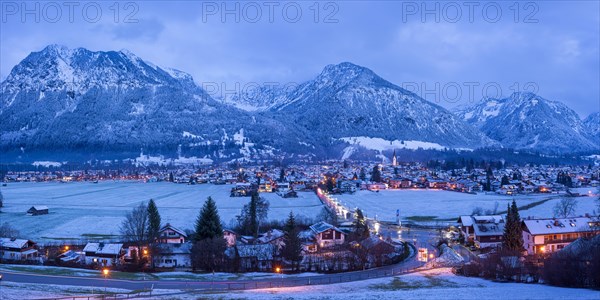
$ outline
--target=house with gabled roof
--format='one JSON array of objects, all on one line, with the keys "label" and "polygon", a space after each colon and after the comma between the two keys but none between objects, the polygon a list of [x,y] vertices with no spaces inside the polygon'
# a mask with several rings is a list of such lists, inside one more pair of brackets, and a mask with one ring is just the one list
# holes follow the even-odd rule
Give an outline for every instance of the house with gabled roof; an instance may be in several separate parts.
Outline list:
[{"label": "house with gabled roof", "polygon": [[474,243],[477,247],[481,248],[498,247],[502,242],[504,227],[504,217],[501,215],[490,215],[486,216],[460,216],[457,221],[463,234],[465,237],[465,241]]},{"label": "house with gabled roof", "polygon": [[27,215],[32,216],[42,215],[50,213],[49,212],[49,208],[46,206],[34,205],[36,206],[32,206],[27,212]]},{"label": "house with gabled roof", "polygon": [[538,219],[526,219],[522,221],[524,247],[529,254],[540,254],[556,252],[562,249],[569,244],[579,238],[585,237],[589,237],[600,234],[600,220],[590,217],[572,217],[568,218]]},{"label": "house with gabled roof", "polygon": [[182,230],[173,226],[169,223],[168,223],[160,229],[159,234],[159,243],[185,243],[185,242],[187,238],[187,234]]},{"label": "house with gabled roof", "polygon": [[120,264],[122,259],[125,255],[126,251],[123,247],[123,243],[87,243],[83,250],[84,255],[86,264],[97,264],[103,266],[114,266]]},{"label": "house with gabled roof", "polygon": [[191,255],[192,243],[162,243],[157,246],[158,255],[155,260],[157,268],[164,268],[191,267]]},{"label": "house with gabled roof", "polygon": [[24,239],[8,238],[0,238],[0,258],[3,260],[26,260],[33,259],[38,256],[38,251],[39,250],[35,249],[36,245],[33,241]]},{"label": "house with gabled roof", "polygon": [[314,224],[310,226],[310,230],[311,230],[315,239],[317,245],[322,248],[326,248],[332,246],[344,244],[346,236],[346,233],[334,226],[328,223],[321,221],[321,222]]}]

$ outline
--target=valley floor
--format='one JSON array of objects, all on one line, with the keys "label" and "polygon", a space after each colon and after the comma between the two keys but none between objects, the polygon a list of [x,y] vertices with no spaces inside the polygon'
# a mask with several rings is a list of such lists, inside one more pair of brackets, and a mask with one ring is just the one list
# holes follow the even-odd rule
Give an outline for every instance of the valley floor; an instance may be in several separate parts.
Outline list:
[{"label": "valley floor", "polygon": [[[478,278],[469,278],[454,275],[450,269],[438,269],[390,278],[375,279],[349,283],[303,287],[265,289],[257,290],[213,293],[171,290],[153,290],[154,299],[257,299],[380,299],[600,299],[600,291],[584,289],[561,288],[538,284],[500,283],[485,280]],[[4,281],[0,286],[0,299],[35,299],[70,296],[81,297],[102,294],[104,290],[67,286],[19,284]],[[107,293],[117,293],[123,295],[127,290],[107,289]]]}]

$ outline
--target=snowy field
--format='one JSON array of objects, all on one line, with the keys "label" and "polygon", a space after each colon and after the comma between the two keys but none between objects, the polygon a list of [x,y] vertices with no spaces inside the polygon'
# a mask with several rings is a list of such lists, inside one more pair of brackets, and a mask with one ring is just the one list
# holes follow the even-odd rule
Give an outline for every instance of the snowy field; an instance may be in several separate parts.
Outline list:
[{"label": "snowy field", "polygon": [[[600,292],[586,289],[576,289],[555,287],[537,284],[499,283],[477,278],[462,277],[452,274],[450,269],[437,269],[391,278],[374,279],[355,282],[329,285],[266,289],[245,291],[222,292],[216,293],[169,290],[154,290],[152,294],[157,295],[151,299],[178,299],[182,300],[197,299],[327,299],[466,299],[600,299]],[[0,299],[35,299],[55,297],[94,295],[99,290],[93,291],[89,288],[84,288],[54,285],[19,284],[10,282],[3,282],[0,291]],[[109,292],[124,293],[124,291],[109,289]]]},{"label": "snowy field", "polygon": [[[163,223],[169,223],[182,229],[192,229],[195,221],[206,198],[210,195],[216,201],[222,221],[227,224],[239,214],[243,205],[249,201],[250,197],[229,197],[231,185],[214,185],[210,184],[192,185],[176,184],[164,182],[154,183],[145,183],[129,181],[112,182],[106,181],[97,184],[80,182],[66,183],[11,183],[1,188],[5,199],[0,218],[0,222],[8,222],[20,231],[22,236],[37,241],[44,238],[59,239],[69,239],[90,238],[119,234],[119,227],[126,213],[143,201],[154,199],[159,209]],[[270,203],[269,220],[285,220],[290,211],[309,218],[314,218],[321,212],[323,205],[313,192],[300,192],[297,198],[283,198],[274,193],[261,193]],[[49,215],[27,216],[26,211],[33,205],[49,206]]]},{"label": "snowy field", "polygon": [[[470,215],[474,208],[480,207],[486,210],[493,210],[498,201],[498,211],[505,211],[508,204],[514,199],[519,207],[550,199],[543,203],[525,210],[520,211],[521,217],[533,216],[538,217],[553,217],[553,206],[560,200],[560,195],[539,194],[527,196],[511,196],[489,195],[482,193],[476,195],[449,191],[416,189],[412,190],[384,190],[377,192],[362,190],[353,194],[333,195],[332,197],[338,199],[346,207],[352,209],[357,207],[364,211],[369,217],[384,221],[396,221],[396,210],[399,209],[401,218],[422,217],[430,216],[439,219],[456,219],[461,215]],[[577,215],[582,215],[586,213],[593,213],[596,197],[577,197],[578,203],[576,211]]]}]

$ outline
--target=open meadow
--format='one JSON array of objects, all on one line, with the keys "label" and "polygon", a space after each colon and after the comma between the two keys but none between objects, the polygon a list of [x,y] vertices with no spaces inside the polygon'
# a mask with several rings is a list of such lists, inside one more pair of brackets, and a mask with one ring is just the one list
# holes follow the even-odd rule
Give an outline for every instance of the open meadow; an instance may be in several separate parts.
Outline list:
[{"label": "open meadow", "polygon": [[[7,222],[20,231],[22,237],[37,240],[45,240],[109,238],[119,234],[119,227],[126,213],[143,201],[154,199],[161,215],[163,224],[168,222],[184,230],[193,228],[194,223],[205,200],[210,196],[216,201],[222,222],[227,225],[240,213],[243,206],[249,201],[250,197],[229,197],[232,185],[223,185],[201,184],[197,185],[175,184],[166,182],[148,183],[129,181],[102,181],[96,184],[88,182],[54,183],[11,183],[1,189],[5,199],[0,218],[0,222]],[[297,198],[283,198],[274,193],[260,194],[270,202],[269,220],[285,220],[290,211],[308,218],[315,218],[322,210],[323,205],[313,192],[299,192]],[[26,211],[35,204],[49,207],[49,215],[27,216]]]},{"label": "open meadow", "polygon": [[[353,194],[333,195],[332,197],[341,201],[344,206],[350,209],[359,208],[365,212],[368,217],[384,221],[396,221],[396,210],[400,209],[400,219],[424,222],[439,220],[455,220],[461,215],[470,215],[475,208],[479,207],[485,210],[493,210],[498,202],[497,212],[505,212],[508,204],[515,198],[517,205],[521,208],[520,213],[521,217],[534,216],[540,218],[551,218],[553,214],[553,206],[561,200],[562,195],[552,194],[540,194],[509,196],[482,193],[471,194],[440,190],[409,189],[411,190],[382,190],[378,192],[362,190]],[[577,197],[578,204],[576,210],[577,216],[593,212],[596,197]]]}]

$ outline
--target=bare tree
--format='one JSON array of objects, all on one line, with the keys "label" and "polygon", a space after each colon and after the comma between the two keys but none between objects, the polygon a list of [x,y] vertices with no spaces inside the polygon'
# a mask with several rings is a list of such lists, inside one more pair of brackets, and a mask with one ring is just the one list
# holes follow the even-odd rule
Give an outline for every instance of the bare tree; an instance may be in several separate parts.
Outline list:
[{"label": "bare tree", "polygon": [[576,199],[569,197],[565,197],[560,200],[554,207],[554,216],[557,217],[565,218],[571,216],[575,214],[575,210],[577,206],[578,202]]},{"label": "bare tree", "polygon": [[145,202],[143,202],[126,215],[126,219],[122,222],[120,230],[125,239],[130,242],[136,246],[137,250],[133,258],[135,262],[138,262],[142,248],[148,240],[148,224],[149,220],[148,215],[148,210]]},{"label": "bare tree", "polygon": [[19,231],[11,226],[8,222],[4,222],[1,226],[0,224],[0,237],[9,238],[16,238],[20,235]]}]

